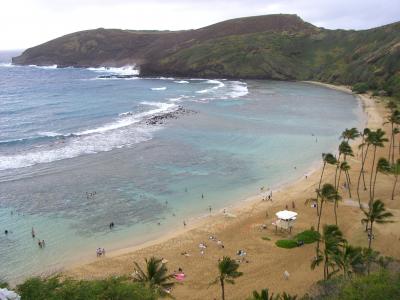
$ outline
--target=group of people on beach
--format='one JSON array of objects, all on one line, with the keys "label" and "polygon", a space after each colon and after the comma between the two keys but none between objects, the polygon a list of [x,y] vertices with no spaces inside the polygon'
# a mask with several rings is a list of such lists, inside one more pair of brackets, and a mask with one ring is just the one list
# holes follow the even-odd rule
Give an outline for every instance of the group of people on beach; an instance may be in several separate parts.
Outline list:
[{"label": "group of people on beach", "polygon": [[100,247],[96,249],[96,256],[98,257],[105,256],[106,252],[104,248],[100,248]]},{"label": "group of people on beach", "polygon": [[[224,249],[225,247],[222,241],[221,240],[216,238],[215,236],[211,235],[210,237],[209,235],[209,240],[216,243],[217,245],[220,249]],[[199,242],[199,246],[200,254],[203,255],[205,254],[205,251],[207,248],[208,247],[206,243],[204,241],[200,243]]]},{"label": "group of people on beach", "polygon": [[[270,191],[268,187],[267,191],[268,189],[269,191],[268,196],[265,192],[263,195],[263,196],[262,200],[265,201],[272,201],[272,191],[271,189]],[[263,193],[265,189],[265,187],[263,186],[260,188],[260,192]]]}]

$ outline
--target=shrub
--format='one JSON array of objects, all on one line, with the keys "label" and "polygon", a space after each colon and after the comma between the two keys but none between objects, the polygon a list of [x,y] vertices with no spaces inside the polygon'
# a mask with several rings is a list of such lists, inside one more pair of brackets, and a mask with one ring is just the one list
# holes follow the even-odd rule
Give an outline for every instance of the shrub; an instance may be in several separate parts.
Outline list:
[{"label": "shrub", "polygon": [[303,242],[304,244],[308,244],[316,242],[319,239],[320,235],[317,231],[311,230],[306,230],[298,234],[292,239],[279,240],[275,243],[278,247],[290,249],[299,246],[299,242]]},{"label": "shrub", "polygon": [[367,83],[357,83],[353,86],[352,91],[359,94],[360,94],[364,93],[368,91],[369,87]]},{"label": "shrub", "polygon": [[110,299],[117,300],[156,300],[155,296],[148,288],[141,284],[133,282],[124,277],[118,277],[101,280],[93,280],[89,281],[85,280],[78,281],[78,280],[67,279],[61,282],[58,277],[54,277],[46,279],[36,278],[27,279],[24,283],[17,286],[17,290],[23,300],[29,300],[106,300]]},{"label": "shrub", "polygon": [[271,240],[269,237],[265,236],[261,238],[264,240],[269,241]]},{"label": "shrub", "polygon": [[290,239],[282,239],[284,240],[280,240],[276,241],[276,245],[281,248],[284,248],[289,249],[297,247],[297,241]]},{"label": "shrub", "polygon": [[294,238],[294,240],[298,241],[302,241],[306,244],[308,244],[316,242],[320,238],[320,234],[316,231],[312,230],[307,230],[297,234]]}]

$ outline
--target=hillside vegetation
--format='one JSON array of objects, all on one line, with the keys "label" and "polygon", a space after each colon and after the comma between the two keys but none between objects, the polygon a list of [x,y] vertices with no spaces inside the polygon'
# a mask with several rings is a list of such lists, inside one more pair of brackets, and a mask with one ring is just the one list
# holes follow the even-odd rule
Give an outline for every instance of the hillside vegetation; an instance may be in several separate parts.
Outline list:
[{"label": "hillside vegetation", "polygon": [[142,75],[167,75],[201,77],[251,78],[264,79],[293,80],[313,80],[350,85],[361,82],[367,83],[371,89],[383,90],[400,98],[400,22],[372,29],[359,31],[349,30],[329,30],[313,26],[294,15],[280,14],[233,19],[195,30],[181,31],[138,31],[111,29],[100,29],[84,31],[70,34],[29,49],[20,56],[13,59],[15,64],[32,64],[43,65],[56,64],[61,67],[72,66],[78,67],[99,66],[120,66],[128,64],[135,64],[140,67]]}]

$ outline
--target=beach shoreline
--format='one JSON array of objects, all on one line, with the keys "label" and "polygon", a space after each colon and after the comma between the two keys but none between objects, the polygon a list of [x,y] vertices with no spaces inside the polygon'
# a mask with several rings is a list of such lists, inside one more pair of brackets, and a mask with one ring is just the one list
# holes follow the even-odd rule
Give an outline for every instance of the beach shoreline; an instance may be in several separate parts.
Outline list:
[{"label": "beach shoreline", "polygon": [[[252,253],[250,262],[254,261],[258,264],[243,265],[244,273],[249,277],[247,290],[264,286],[259,281],[266,276],[270,286],[277,292],[282,291],[295,292],[300,295],[309,290],[310,286],[321,278],[321,272],[310,272],[309,265],[310,254],[313,245],[308,245],[297,250],[298,257],[275,246],[272,241],[282,235],[270,232],[271,222],[275,211],[294,206],[299,215],[294,234],[300,230],[308,229],[313,225],[315,214],[311,208],[303,205],[306,199],[313,196],[315,189],[318,185],[322,163],[315,165],[308,173],[307,179],[303,176],[279,187],[273,189],[273,201],[262,201],[260,194],[236,202],[227,209],[230,214],[224,214],[222,210],[207,217],[191,221],[186,228],[181,228],[162,237],[134,247],[127,247],[107,253],[107,257],[90,262],[82,262],[72,265],[63,272],[64,276],[80,279],[94,279],[117,275],[130,275],[133,271],[133,261],[143,262],[144,257],[156,256],[167,259],[170,270],[183,266],[196,280],[188,279],[187,283],[176,288],[174,295],[179,299],[184,299],[191,289],[195,289],[199,294],[197,299],[207,298],[213,292],[213,288],[208,288],[208,279],[204,279],[205,275],[214,276],[216,261],[223,255],[235,256],[237,249],[245,249]],[[367,117],[367,126],[374,129],[382,126],[385,111],[384,107],[368,95],[357,95]],[[226,246],[224,250],[218,249],[207,249],[207,255],[198,254],[197,244],[208,239],[210,235],[220,237]],[[361,223],[353,224],[343,224],[343,231],[347,234],[351,234],[350,239],[359,244],[365,244]],[[343,218],[359,217],[360,213],[358,208],[344,204]],[[286,268],[299,279],[288,284],[276,270],[280,272]],[[352,92],[346,87],[320,83],[315,83],[319,85],[340,90],[347,93]],[[237,299],[242,299],[250,291],[234,290],[238,292]],[[265,233],[273,240],[267,245],[260,237]],[[388,255],[400,257],[399,251],[389,249]],[[272,274],[262,275],[264,271],[262,266],[273,270]],[[334,172],[329,169],[326,173],[326,178],[332,178]],[[349,159],[350,164],[357,164],[357,157]],[[189,253],[197,258],[184,257],[181,253]],[[269,227],[267,231],[259,229],[263,224]],[[199,267],[196,260],[200,260],[205,264]],[[360,232],[352,233],[354,229],[360,227]],[[383,242],[384,246],[378,246],[386,249],[390,247]],[[359,140],[351,145],[356,147]],[[352,174],[357,172],[356,166]],[[303,279],[305,271],[307,275]],[[311,84],[315,82],[306,82]]]},{"label": "beach shoreline", "polygon": [[[305,170],[304,175],[299,176],[291,180],[281,182],[264,190],[264,191],[245,198],[237,199],[232,203],[210,214],[204,214],[190,217],[185,220],[187,226],[169,230],[162,236],[136,245],[128,246],[124,246],[107,252],[107,258],[115,258],[119,256],[124,255],[153,246],[161,244],[167,241],[178,237],[193,230],[212,224],[216,218],[226,217],[231,218],[243,217],[247,213],[255,208],[261,200],[263,194],[267,192],[274,194],[281,192],[290,187],[298,185],[303,182],[305,175],[309,177],[321,170],[322,162],[315,160],[310,167]],[[348,94],[353,94],[350,87],[330,84],[313,81],[301,81],[301,82],[324,87],[344,92]],[[69,271],[82,266],[96,262],[96,258],[72,262],[68,268],[61,267],[61,271],[67,274]],[[363,108],[362,112],[365,116],[367,112],[363,109],[371,105],[371,100],[364,95],[359,95],[354,97],[359,100]],[[274,203],[267,201],[263,201],[263,205],[267,208]],[[361,123],[364,116],[358,116]],[[332,149],[333,153],[337,149]]]}]

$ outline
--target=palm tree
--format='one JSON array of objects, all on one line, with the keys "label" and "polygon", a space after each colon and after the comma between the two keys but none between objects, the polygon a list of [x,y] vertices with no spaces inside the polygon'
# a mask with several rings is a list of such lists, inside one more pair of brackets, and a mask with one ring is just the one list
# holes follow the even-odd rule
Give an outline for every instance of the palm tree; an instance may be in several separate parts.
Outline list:
[{"label": "palm tree", "polygon": [[369,266],[372,264],[370,263],[374,263],[378,262],[380,253],[378,251],[374,251],[373,249],[366,248],[362,248],[362,252],[361,252],[364,268],[363,272],[364,274],[367,269],[369,275]]},{"label": "palm tree", "polygon": [[270,295],[269,294],[269,290],[267,289],[262,289],[260,293],[257,292],[259,291],[254,290],[253,293],[252,297],[247,300],[279,300],[279,295],[278,295],[274,297],[274,294]]},{"label": "palm tree", "polygon": [[[324,173],[326,165],[326,164],[335,165],[337,164],[337,161],[334,155],[330,153],[322,153],[323,165],[319,183],[318,190],[320,190]],[[316,199],[317,207],[317,215],[319,215],[319,205],[318,200],[319,196],[317,192],[317,201]]]},{"label": "palm tree", "polygon": [[336,258],[337,263],[343,271],[343,275],[345,279],[350,279],[353,273],[362,273],[364,267],[362,253],[362,247],[354,247],[345,242],[342,250]]},{"label": "palm tree", "polygon": [[324,280],[328,279],[339,271],[340,265],[337,264],[337,258],[341,252],[341,248],[346,241],[345,240],[342,233],[339,229],[337,225],[324,225],[323,229],[323,233],[320,239],[324,244],[324,251],[319,250],[317,255],[313,261],[311,265],[311,269],[313,269],[317,266],[323,262],[324,264]]},{"label": "palm tree", "polygon": [[162,297],[169,296],[168,290],[171,289],[174,283],[169,281],[174,278],[173,274],[167,275],[168,271],[166,267],[162,262],[162,259],[151,257],[149,260],[145,258],[146,266],[145,272],[136,261],[135,263],[134,261],[135,269],[133,276],[134,276],[134,281],[143,283],[149,286],[154,292]]},{"label": "palm tree", "polygon": [[349,140],[354,140],[361,135],[360,134],[358,130],[359,129],[352,127],[354,128],[348,129],[347,128],[342,132],[341,139],[348,141],[346,142],[349,142]]},{"label": "palm tree", "polygon": [[[339,146],[339,158],[342,154],[343,156],[343,162],[346,162],[347,156],[354,156],[353,153],[353,151],[351,147],[347,141],[342,141],[340,145]],[[340,163],[338,162],[336,171],[335,176],[335,186],[337,190],[338,190],[340,183],[341,172]],[[337,182],[336,180],[336,176],[338,169],[339,170],[339,174]]]},{"label": "palm tree", "polygon": [[297,299],[297,295],[291,296],[293,295],[288,294],[285,292],[281,295],[279,294],[275,296],[273,295],[275,294],[269,295],[269,290],[267,289],[263,289],[259,294],[258,291],[253,291],[253,293],[252,297],[247,300],[295,300]]},{"label": "palm tree", "polygon": [[[357,129],[358,128],[354,128],[348,129],[346,128],[342,133],[341,138],[344,141],[340,144],[339,149],[339,153],[343,154],[344,156],[344,162],[346,162],[346,159],[347,155],[354,156],[353,151],[349,143],[350,140],[355,140],[358,136],[359,138],[360,134]],[[339,179],[337,185],[338,187],[340,184],[340,172],[339,174]],[[350,184],[349,186],[349,191],[350,189]],[[346,178],[347,180],[347,175]]]},{"label": "palm tree", "polygon": [[367,139],[367,143],[373,146],[373,157],[371,171],[369,187],[370,189],[370,204],[373,200],[373,192],[372,183],[374,172],[375,167],[376,153],[377,147],[384,147],[384,142],[385,142],[389,141],[383,136],[385,136],[385,132],[379,128],[375,131],[371,131],[368,135],[366,141]]},{"label": "palm tree", "polygon": [[[328,183],[325,183],[322,187],[321,189],[317,189],[316,191],[318,199],[308,199],[307,202],[312,201],[319,201],[319,211],[317,225],[317,232],[320,232],[320,225],[323,207],[324,202],[334,202],[341,198],[337,191],[333,185]],[[316,249],[318,253],[319,247],[319,239],[317,242],[317,247]]]},{"label": "palm tree", "polygon": [[234,260],[229,257],[225,256],[224,256],[222,260],[218,263],[219,274],[216,278],[211,284],[215,284],[219,282],[221,286],[222,298],[222,300],[225,300],[225,283],[235,284],[234,279],[243,275],[243,273],[237,271],[239,267],[239,264]]},{"label": "palm tree", "polygon": [[[360,207],[361,207],[361,202],[359,192],[359,190],[361,178],[363,179],[363,183],[364,191],[366,191],[367,190],[365,180],[364,169],[366,158],[368,153],[368,149],[370,145],[367,141],[367,138],[371,131],[369,128],[365,128],[362,133],[361,135],[362,139],[362,142],[359,147],[361,150],[361,167],[358,179],[357,186],[357,194]],[[365,155],[364,152],[364,147],[365,149]]]},{"label": "palm tree", "polygon": [[[386,211],[384,203],[380,200],[376,200],[369,204],[369,210],[367,211],[363,210],[365,217],[360,221],[364,224],[367,224],[368,240],[368,249],[371,249],[371,247],[373,236],[373,225],[374,223],[383,224],[392,222],[393,221],[387,219],[392,218],[393,214],[391,213]],[[369,265],[368,263],[367,269],[369,275]],[[368,227],[369,224],[369,229]]]},{"label": "palm tree", "polygon": [[375,175],[373,185],[372,197],[374,197],[375,193],[376,180],[377,178],[378,173],[388,174],[391,170],[391,167],[389,161],[384,158],[380,158],[378,161],[375,172]]},{"label": "palm tree", "polygon": [[399,158],[396,163],[391,166],[391,173],[394,175],[395,179],[393,187],[391,196],[391,200],[394,200],[394,196],[397,183],[399,175],[400,175],[400,158]]},{"label": "palm tree", "polygon": [[389,101],[389,103],[387,103],[386,108],[387,108],[391,111],[393,111],[397,108],[397,104],[393,101]]},{"label": "palm tree", "polygon": [[349,198],[352,198],[351,191],[351,182],[349,174],[349,170],[351,169],[349,164],[345,161],[341,163],[340,168],[345,174],[346,178],[347,186],[349,194]]},{"label": "palm tree", "polygon": [[280,298],[275,300],[295,300],[297,299],[297,295],[291,296],[293,295],[288,294],[285,292],[283,292],[282,296],[278,297]]},{"label": "palm tree", "polygon": [[390,123],[391,127],[391,137],[389,147],[388,160],[392,162],[390,163],[394,163],[395,141],[395,136],[397,132],[396,128],[393,126],[396,124],[400,124],[400,111],[393,109],[392,108],[390,114],[388,117],[388,122],[383,123],[385,124]]}]

